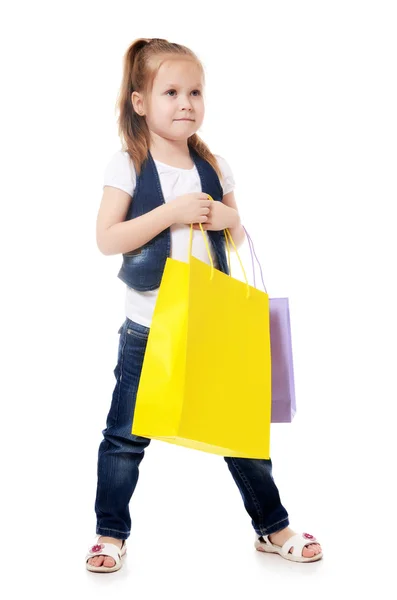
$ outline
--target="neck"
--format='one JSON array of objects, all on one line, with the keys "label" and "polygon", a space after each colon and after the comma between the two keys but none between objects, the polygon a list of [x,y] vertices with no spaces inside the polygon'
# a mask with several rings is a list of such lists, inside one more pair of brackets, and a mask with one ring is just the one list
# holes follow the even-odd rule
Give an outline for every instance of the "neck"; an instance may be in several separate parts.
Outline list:
[{"label": "neck", "polygon": [[190,155],[187,140],[169,140],[151,132],[151,136],[150,151],[153,158],[161,162],[167,162],[171,155],[174,160],[190,158]]}]

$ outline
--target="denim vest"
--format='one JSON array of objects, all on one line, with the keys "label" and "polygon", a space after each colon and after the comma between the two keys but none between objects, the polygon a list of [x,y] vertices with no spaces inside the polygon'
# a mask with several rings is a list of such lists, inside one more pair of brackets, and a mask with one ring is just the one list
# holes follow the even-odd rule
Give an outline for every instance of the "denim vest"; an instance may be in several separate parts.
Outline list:
[{"label": "denim vest", "polygon": [[[130,287],[138,291],[147,291],[159,288],[165,266],[166,260],[170,255],[171,243],[171,237],[170,228],[167,228],[140,248],[124,254],[121,268],[118,274],[119,278]],[[125,219],[126,221],[140,216],[166,203],[163,196],[158,170],[149,150],[148,155],[142,166],[141,172],[137,179],[135,191]],[[189,147],[190,154],[197,168],[200,178],[202,191],[211,195],[214,201],[222,201],[223,197],[222,187],[216,172],[208,162],[199,156],[197,152]],[[225,245],[224,231],[207,231],[220,271],[229,274]],[[188,253],[188,246],[185,251]]]}]

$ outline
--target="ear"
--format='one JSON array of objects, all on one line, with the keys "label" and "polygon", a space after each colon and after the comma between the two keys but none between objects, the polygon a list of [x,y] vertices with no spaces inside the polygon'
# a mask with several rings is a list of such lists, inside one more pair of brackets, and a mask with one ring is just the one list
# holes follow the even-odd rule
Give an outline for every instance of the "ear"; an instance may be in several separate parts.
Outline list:
[{"label": "ear", "polygon": [[135,111],[138,115],[143,116],[145,115],[144,106],[144,101],[142,95],[138,92],[134,91],[131,96],[131,101]]}]

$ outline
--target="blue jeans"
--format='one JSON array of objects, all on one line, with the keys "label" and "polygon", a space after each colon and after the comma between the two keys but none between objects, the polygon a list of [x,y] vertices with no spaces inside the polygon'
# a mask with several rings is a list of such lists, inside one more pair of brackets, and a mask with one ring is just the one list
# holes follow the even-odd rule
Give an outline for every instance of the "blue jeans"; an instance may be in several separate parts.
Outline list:
[{"label": "blue jeans", "polygon": [[[149,332],[149,328],[132,321],[127,317],[117,333],[120,333],[117,364],[114,370],[116,384],[113,392],[111,406],[107,417],[106,428],[102,431],[104,438],[99,445],[97,473],[97,489],[95,505],[97,519],[96,534],[107,536],[125,540],[130,536],[131,522],[129,510],[129,503],[138,481],[140,464],[151,439],[131,434],[136,395]],[[279,493],[272,476],[272,460],[223,457],[239,490],[255,531],[259,535],[271,534],[289,525],[288,514],[281,504]]]}]

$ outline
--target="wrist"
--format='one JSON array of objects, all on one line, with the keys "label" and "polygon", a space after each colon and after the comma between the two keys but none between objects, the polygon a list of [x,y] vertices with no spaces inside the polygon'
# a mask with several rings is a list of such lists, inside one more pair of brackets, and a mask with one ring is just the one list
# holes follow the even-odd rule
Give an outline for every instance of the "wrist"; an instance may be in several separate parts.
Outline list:
[{"label": "wrist", "polygon": [[166,217],[168,225],[169,226],[173,225],[177,222],[177,218],[175,208],[173,201],[170,201],[164,204],[164,210]]},{"label": "wrist", "polygon": [[230,228],[235,228],[240,226],[241,225],[241,221],[240,216],[237,210],[233,208],[230,209],[233,211],[232,220],[232,222],[230,226]]}]

